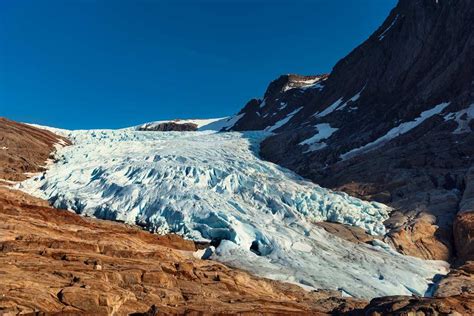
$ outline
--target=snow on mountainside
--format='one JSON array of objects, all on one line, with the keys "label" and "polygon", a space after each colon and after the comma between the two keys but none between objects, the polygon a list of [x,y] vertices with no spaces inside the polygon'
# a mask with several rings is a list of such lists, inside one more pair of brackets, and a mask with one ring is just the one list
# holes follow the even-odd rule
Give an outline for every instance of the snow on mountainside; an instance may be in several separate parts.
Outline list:
[{"label": "snow on mountainside", "polygon": [[[211,130],[218,131],[227,129],[232,127],[242,116],[236,115],[234,116],[211,119],[180,119],[170,120],[156,121],[147,123],[127,129],[130,130],[153,131],[153,130],[170,131],[204,131]],[[190,129],[183,129],[179,126],[186,126]],[[167,126],[164,129],[163,126]]]},{"label": "snow on mountainside", "polygon": [[385,230],[383,223],[390,209],[382,204],[367,202],[351,197],[346,194],[324,189],[286,169],[260,159],[256,153],[259,143],[269,134],[264,132],[231,133],[201,132],[148,132],[129,130],[101,130],[54,131],[68,137],[75,145],[58,149],[59,161],[43,174],[22,183],[20,187],[25,191],[47,199],[59,208],[66,208],[85,215],[134,223],[159,233],[174,232],[195,240],[208,240],[217,246],[211,258],[248,270],[258,275],[299,284],[304,287],[336,289],[353,296],[370,298],[383,295],[412,294],[424,295],[433,277],[447,271],[444,262],[427,261],[398,254],[379,241],[373,245],[355,244],[341,239],[312,224],[317,221],[329,220],[361,227],[373,234],[383,234]]}]

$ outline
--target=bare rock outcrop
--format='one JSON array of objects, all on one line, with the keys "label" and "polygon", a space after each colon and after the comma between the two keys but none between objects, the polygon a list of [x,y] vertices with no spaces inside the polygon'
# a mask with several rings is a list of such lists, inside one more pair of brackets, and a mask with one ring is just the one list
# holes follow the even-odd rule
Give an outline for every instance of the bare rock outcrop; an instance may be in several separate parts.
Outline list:
[{"label": "bare rock outcrop", "polygon": [[449,274],[439,282],[435,292],[435,297],[444,297],[457,296],[461,295],[464,296],[470,300],[474,300],[474,261],[468,261],[459,267],[451,270]]},{"label": "bare rock outcrop", "polygon": [[393,315],[471,315],[474,310],[474,301],[462,296],[458,296],[446,298],[426,298],[399,296],[392,296],[373,299],[367,307],[355,314],[372,316]]},{"label": "bare rock outcrop", "polygon": [[314,225],[324,228],[328,232],[341,238],[354,243],[371,243],[375,239],[380,239],[380,236],[374,236],[369,234],[363,229],[359,227],[351,226],[338,223],[328,222],[318,222]]},{"label": "bare rock outcrop", "polygon": [[43,171],[47,160],[52,157],[51,154],[54,149],[54,145],[59,143],[68,144],[67,140],[48,131],[12,121],[5,118],[0,118],[0,180],[15,181],[25,180],[28,176],[24,173],[34,173]]}]

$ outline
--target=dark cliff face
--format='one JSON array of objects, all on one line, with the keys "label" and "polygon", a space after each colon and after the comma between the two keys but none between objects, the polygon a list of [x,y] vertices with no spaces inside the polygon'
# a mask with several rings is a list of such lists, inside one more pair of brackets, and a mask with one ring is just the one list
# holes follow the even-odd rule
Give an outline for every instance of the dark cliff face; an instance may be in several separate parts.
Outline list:
[{"label": "dark cliff face", "polygon": [[240,113],[246,113],[232,129],[236,130],[263,129],[271,130],[276,134],[262,142],[261,155],[267,159],[292,169],[322,185],[347,191],[351,194],[387,203],[398,209],[387,223],[393,234],[402,234],[409,229],[416,230],[421,221],[433,229],[407,241],[400,241],[399,236],[392,241],[402,252],[428,258],[449,259],[453,252],[451,227],[466,187],[466,174],[474,159],[474,20],[474,2],[470,0],[400,0],[381,27],[367,40],[336,64],[330,76],[320,76],[317,81],[288,89],[284,88],[291,79],[286,75],[271,83],[262,101],[253,99]]}]

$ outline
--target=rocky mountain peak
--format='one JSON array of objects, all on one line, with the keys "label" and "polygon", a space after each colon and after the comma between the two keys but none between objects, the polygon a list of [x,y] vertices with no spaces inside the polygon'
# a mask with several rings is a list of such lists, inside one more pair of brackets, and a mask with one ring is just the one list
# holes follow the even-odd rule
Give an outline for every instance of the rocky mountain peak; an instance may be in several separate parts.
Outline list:
[{"label": "rocky mountain peak", "polygon": [[286,91],[297,88],[301,88],[313,86],[327,78],[327,75],[311,76],[306,76],[294,74],[281,75],[278,79],[271,82],[264,95],[264,99],[270,99],[274,98],[277,94],[286,92]]}]

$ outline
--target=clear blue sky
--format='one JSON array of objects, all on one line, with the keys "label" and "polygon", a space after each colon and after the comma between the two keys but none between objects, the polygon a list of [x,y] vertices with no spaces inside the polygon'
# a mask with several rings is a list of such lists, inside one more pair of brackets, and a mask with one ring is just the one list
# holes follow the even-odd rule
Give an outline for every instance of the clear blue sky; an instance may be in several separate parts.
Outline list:
[{"label": "clear blue sky", "polygon": [[368,37],[383,21],[397,0],[324,0],[302,1],[249,0],[217,1],[87,0],[0,0],[0,115],[16,120],[73,129],[82,128],[112,128],[128,126],[159,119],[220,117],[236,113],[250,98],[262,96],[269,82],[281,74],[289,73],[314,74],[330,72],[335,63]]}]

